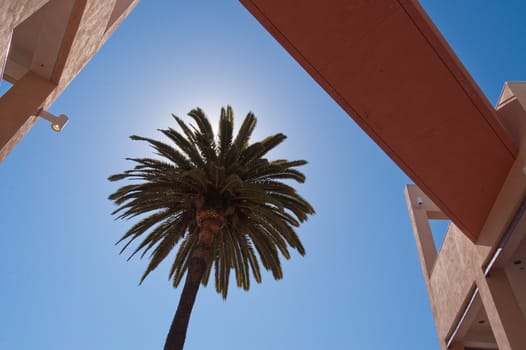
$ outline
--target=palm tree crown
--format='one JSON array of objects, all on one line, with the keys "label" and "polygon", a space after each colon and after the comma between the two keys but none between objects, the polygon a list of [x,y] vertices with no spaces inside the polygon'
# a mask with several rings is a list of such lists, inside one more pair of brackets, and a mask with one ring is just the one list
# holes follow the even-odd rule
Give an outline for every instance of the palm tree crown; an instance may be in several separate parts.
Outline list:
[{"label": "palm tree crown", "polygon": [[213,268],[216,290],[226,299],[231,269],[235,272],[237,285],[248,291],[250,284],[250,273],[258,284],[262,279],[260,265],[271,271],[275,279],[283,278],[280,256],[290,259],[289,248],[295,249],[302,255],[306,252],[295,230],[315,209],[289,185],[291,180],[303,183],[306,176],[295,168],[304,165],[307,161],[268,160],[264,155],[285,140],[286,136],[280,133],[251,144],[249,140],[256,124],[256,117],[250,112],[244,119],[236,136],[234,130],[233,112],[231,106],[221,109],[217,138],[209,121],[201,109],[197,108],[189,113],[195,124],[188,124],[174,115],[180,131],[169,128],[161,131],[173,144],[138,136],[130,136],[134,140],[147,141],[161,158],[132,158],[135,168],[109,177],[111,181],[127,179],[133,182],[120,188],[109,197],[119,206],[112,214],[118,214],[118,218],[127,219],[142,215],[142,219],[129,229],[119,241],[125,243],[121,253],[137,239],[142,240],[131,253],[130,258],[138,253],[142,257],[149,253],[150,261],[140,282],[163,261],[173,249],[178,248],[169,274],[174,286],[178,286],[186,272],[190,275],[192,257],[200,257],[204,265],[199,281],[206,286]]}]

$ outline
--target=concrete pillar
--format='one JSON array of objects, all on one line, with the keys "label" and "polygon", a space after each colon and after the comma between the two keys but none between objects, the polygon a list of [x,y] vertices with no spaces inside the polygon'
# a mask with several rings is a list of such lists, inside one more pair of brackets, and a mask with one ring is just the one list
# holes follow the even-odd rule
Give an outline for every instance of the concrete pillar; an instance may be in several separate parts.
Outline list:
[{"label": "concrete pillar", "polygon": [[526,321],[517,302],[515,295],[503,269],[494,269],[486,279],[481,272],[476,281],[479,290],[480,296],[487,315],[498,346],[500,350],[522,350],[526,349]]},{"label": "concrete pillar", "polygon": [[431,274],[437,255],[437,249],[435,245],[432,233],[426,212],[422,210],[417,209],[413,211],[412,220],[413,230],[418,251],[421,258],[422,265],[425,269],[424,270],[425,275],[430,278]]},{"label": "concrete pillar", "polygon": [[35,120],[34,113],[41,106],[56,87],[56,85],[46,80],[31,72],[28,72],[9,89],[0,99],[0,162],[4,159],[10,151],[26,133],[29,128],[33,125]]},{"label": "concrete pillar", "polygon": [[415,185],[407,185],[405,191],[405,195],[414,235],[421,262],[422,268],[426,281],[430,278],[433,267],[437,257],[437,250],[429,223],[429,218],[445,218],[436,205]]}]

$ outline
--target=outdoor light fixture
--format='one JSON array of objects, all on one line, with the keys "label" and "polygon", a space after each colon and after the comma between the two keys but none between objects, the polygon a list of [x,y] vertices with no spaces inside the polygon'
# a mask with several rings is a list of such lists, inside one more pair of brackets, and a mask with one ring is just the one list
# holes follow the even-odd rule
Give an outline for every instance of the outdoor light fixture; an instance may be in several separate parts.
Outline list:
[{"label": "outdoor light fixture", "polygon": [[423,205],[423,201],[422,197],[418,196],[416,199],[416,203],[417,207],[421,207]]},{"label": "outdoor light fixture", "polygon": [[42,118],[47,120],[51,123],[51,127],[54,131],[58,132],[62,130],[67,123],[69,119],[66,115],[62,114],[56,116],[42,109],[41,109],[37,111],[36,115]]}]

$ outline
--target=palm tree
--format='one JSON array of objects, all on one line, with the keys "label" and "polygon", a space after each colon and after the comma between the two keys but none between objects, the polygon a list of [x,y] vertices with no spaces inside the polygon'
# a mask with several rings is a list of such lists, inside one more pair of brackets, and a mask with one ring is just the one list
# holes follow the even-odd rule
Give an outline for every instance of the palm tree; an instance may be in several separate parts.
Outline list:
[{"label": "palm tree", "polygon": [[237,286],[249,290],[251,274],[258,284],[262,279],[260,264],[278,280],[283,277],[279,255],[290,259],[289,246],[304,255],[305,251],[295,230],[315,209],[288,184],[292,180],[303,183],[306,177],[295,168],[304,165],[306,161],[269,160],[264,157],[268,152],[285,140],[286,136],[280,133],[251,144],[249,139],[256,125],[256,117],[250,112],[245,118],[237,134],[233,136],[234,122],[232,107],[221,108],[218,134],[216,138],[209,121],[201,109],[194,109],[188,114],[197,125],[188,125],[178,117],[174,117],[182,132],[169,128],[161,131],[174,145],[167,144],[150,138],[131,136],[132,140],[147,141],[160,158],[131,158],[135,165],[133,169],[109,177],[110,181],[127,179],[132,181],[108,197],[119,206],[114,212],[121,219],[143,216],[118,242],[126,242],[120,253],[139,237],[143,240],[131,253],[130,258],[140,252],[141,258],[149,252],[150,261],[140,283],[177,247],[170,274],[176,288],[186,273],[186,279],[179,303],[164,346],[164,350],[183,349],[190,315],[200,284],[207,285],[213,267],[216,289],[226,300],[230,273],[234,269]]}]

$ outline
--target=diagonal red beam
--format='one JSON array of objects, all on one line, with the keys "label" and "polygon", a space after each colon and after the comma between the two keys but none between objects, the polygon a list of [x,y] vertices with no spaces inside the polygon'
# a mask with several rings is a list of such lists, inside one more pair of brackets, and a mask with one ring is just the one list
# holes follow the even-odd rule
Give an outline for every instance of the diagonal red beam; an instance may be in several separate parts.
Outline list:
[{"label": "diagonal red beam", "polygon": [[499,191],[517,154],[517,148],[497,119],[494,109],[419,4],[412,0],[348,0],[314,1],[242,0],[240,1],[276,39],[358,124],[408,175],[472,240],[476,240]]}]

